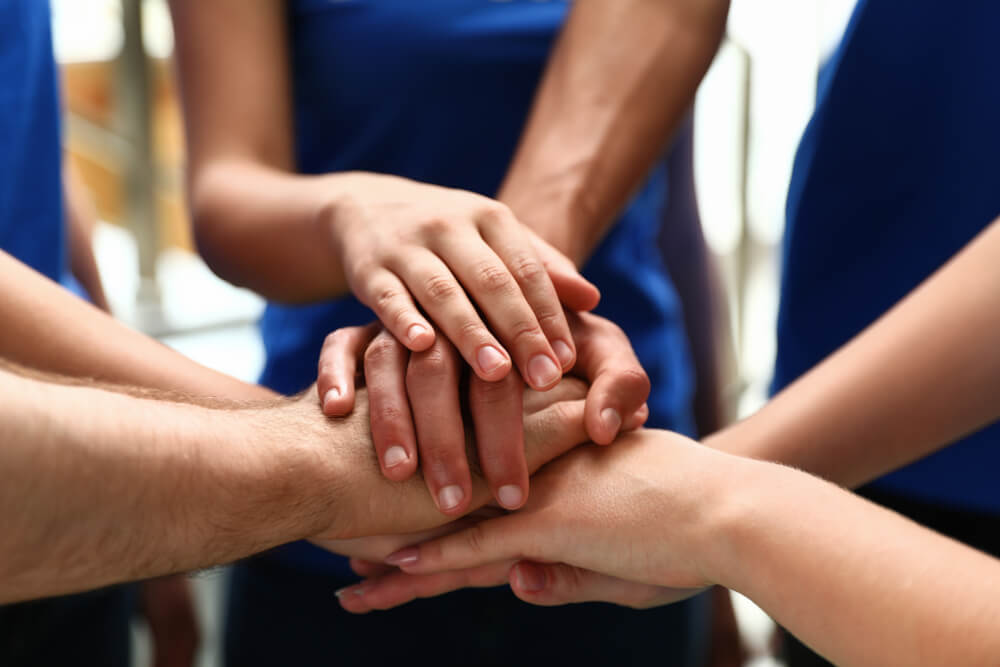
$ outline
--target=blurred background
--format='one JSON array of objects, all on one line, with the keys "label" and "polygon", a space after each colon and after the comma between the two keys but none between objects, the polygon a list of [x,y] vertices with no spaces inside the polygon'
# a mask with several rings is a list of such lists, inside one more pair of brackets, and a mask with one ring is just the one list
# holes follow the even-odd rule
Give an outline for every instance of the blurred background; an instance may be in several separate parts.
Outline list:
[{"label": "blurred background", "polygon": [[[52,0],[55,46],[63,77],[65,143],[74,165],[95,204],[101,221],[95,238],[96,254],[113,314],[202,363],[248,381],[256,380],[264,359],[255,321],[264,306],[259,297],[217,279],[194,254],[185,207],[183,130],[170,63],[173,43],[169,14],[164,0]],[[818,68],[838,43],[855,0],[733,0],[727,38],[699,92],[695,110],[695,178],[704,232],[726,289],[729,335],[723,353],[727,361],[724,384],[730,417],[753,412],[765,399],[773,361],[778,275],[778,249],[784,225],[784,202],[795,148],[814,104]],[[217,654],[218,593],[224,571],[194,575],[205,640],[199,664],[213,665]],[[768,652],[769,621],[753,604],[734,595],[740,625],[755,665],[777,664]],[[137,665],[150,664],[147,631],[137,623],[135,634]]]}]

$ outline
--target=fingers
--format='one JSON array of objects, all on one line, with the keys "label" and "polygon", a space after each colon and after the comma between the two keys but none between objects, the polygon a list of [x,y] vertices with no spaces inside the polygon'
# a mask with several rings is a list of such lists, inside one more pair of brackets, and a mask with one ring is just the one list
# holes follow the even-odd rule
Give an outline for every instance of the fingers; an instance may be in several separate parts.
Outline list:
[{"label": "fingers", "polygon": [[578,360],[573,372],[591,383],[587,398],[585,421],[588,435],[597,444],[610,444],[624,427],[637,428],[648,416],[648,407],[644,406],[650,391],[650,381],[638,360],[625,333],[612,322],[588,313],[570,314],[568,319],[577,342]]},{"label": "fingers", "polygon": [[371,308],[381,322],[404,346],[413,351],[421,351],[427,349],[432,343],[435,337],[434,330],[415,304],[409,290],[393,272],[381,268],[365,278],[360,285],[352,285],[353,291],[364,304]]},{"label": "fingers", "polygon": [[546,564],[529,561],[521,561],[513,566],[509,575],[511,589],[517,597],[534,605],[553,606],[574,603],[600,601],[641,609],[679,600],[697,591],[676,590],[630,581],[560,563]]},{"label": "fingers", "polygon": [[[484,315],[490,326],[510,353],[526,382],[534,388],[543,390],[555,385],[562,376],[562,364],[550,345],[528,298],[508,267],[478,233],[456,234],[439,237],[434,240],[434,248],[448,264]],[[550,301],[542,306],[550,327],[565,346],[570,339],[568,326],[563,322],[561,329],[551,313],[562,310],[555,298],[554,290],[550,290]],[[548,282],[539,262],[534,260],[537,270],[533,272],[528,259],[522,254],[523,267],[518,269],[521,274],[530,274],[532,297],[542,299],[543,290],[537,284],[540,279]],[[455,338],[451,339],[462,349],[462,344]],[[530,252],[530,247],[524,242],[523,246]],[[509,248],[508,253],[514,257],[514,251]],[[515,222],[513,232],[519,231]],[[440,322],[432,312],[435,322]],[[482,377],[488,380],[500,379]]]},{"label": "fingers", "polygon": [[405,548],[387,556],[385,564],[397,567],[411,574],[424,574],[472,569],[501,561],[518,559],[528,557],[546,560],[541,552],[542,544],[534,545],[533,531],[538,527],[523,513],[514,513],[507,516],[480,522],[458,532],[415,546]]},{"label": "fingers", "polygon": [[528,491],[528,471],[525,456],[522,397],[523,389],[522,380],[516,372],[499,382],[487,383],[476,377],[470,378],[469,405],[473,421],[481,469],[493,496],[502,507],[512,510],[524,505]]},{"label": "fingers", "polygon": [[366,326],[342,328],[330,333],[324,341],[318,363],[317,388],[323,412],[328,416],[345,416],[353,410],[355,398],[355,378],[357,367],[357,361],[379,328],[377,322]]},{"label": "fingers", "polygon": [[349,565],[354,572],[359,576],[367,578],[380,577],[395,571],[393,568],[382,563],[374,562],[358,558],[349,558]]},{"label": "fingers", "polygon": [[600,301],[600,293],[598,289],[581,275],[572,261],[557,249],[529,229],[529,234],[538,256],[541,260],[547,272],[555,290],[562,303],[571,311],[589,311],[594,309]]},{"label": "fingers", "polygon": [[575,363],[575,347],[563,309],[555,289],[523,226],[509,212],[481,220],[479,229],[484,239],[508,268],[534,314],[563,371],[568,371]]},{"label": "fingers", "polygon": [[440,573],[428,575],[411,575],[400,572],[393,572],[338,591],[337,595],[343,609],[353,613],[364,613],[374,610],[382,610],[392,608],[409,602],[415,599],[432,597],[464,588],[475,587],[492,587],[504,584],[511,566],[511,562],[501,562],[465,571]]},{"label": "fingers", "polygon": [[418,453],[413,419],[408,398],[405,378],[410,352],[397,341],[388,330],[382,329],[374,338],[365,352],[364,367],[369,400],[372,438],[382,472],[388,478],[398,482],[407,479],[417,470]]},{"label": "fingers", "polygon": [[583,421],[585,406],[584,400],[555,403],[537,412],[525,417],[524,421],[526,458],[529,470],[532,474],[547,463],[588,440]]},{"label": "fingers", "polygon": [[465,437],[460,400],[459,385],[461,365],[454,346],[439,336],[428,350],[411,354],[410,362],[406,372],[407,393],[412,402],[421,468],[428,488],[439,510],[451,516],[461,515],[468,509],[471,498],[471,476],[466,456]]},{"label": "fingers", "polygon": [[430,250],[422,250],[414,253],[406,263],[393,267],[409,287],[414,296],[448,339],[456,346],[466,361],[479,377],[488,381],[500,380],[510,371],[512,364],[509,355],[479,316],[462,287],[447,265]]}]

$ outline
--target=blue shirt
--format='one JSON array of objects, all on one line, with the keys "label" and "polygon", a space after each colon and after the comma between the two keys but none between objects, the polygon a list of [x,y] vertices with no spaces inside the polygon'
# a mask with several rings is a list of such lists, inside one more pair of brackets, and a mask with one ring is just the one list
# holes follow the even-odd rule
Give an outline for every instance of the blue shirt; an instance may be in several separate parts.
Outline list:
[{"label": "blue shirt", "polygon": [[0,4],[0,248],[55,281],[60,281],[66,274],[67,263],[63,219],[60,126],[57,73],[52,50],[49,5],[45,0],[8,0]]},{"label": "blue shirt", "polygon": [[[312,174],[350,170],[381,172],[494,196],[512,158],[555,37],[570,6],[565,0],[420,0],[290,0],[288,14],[293,83],[296,156],[300,172]],[[650,424],[692,434],[690,407],[693,380],[678,301],[657,248],[657,235],[667,194],[665,166],[658,167],[583,271],[602,290],[603,300],[597,312],[624,327],[653,383]],[[284,393],[299,391],[315,380],[317,358],[325,335],[337,327],[371,321],[375,316],[351,297],[334,302],[302,307],[269,304],[261,323],[267,359],[261,383]]]},{"label": "blue shirt", "polygon": [[[949,259],[1000,214],[1000,62],[996,54],[1000,4],[992,0],[971,0],[958,4],[913,0],[903,6],[891,0],[860,0],[840,46],[821,76],[816,110],[802,140],[795,162],[788,203],[774,389],[781,389],[869,325]],[[1000,428],[994,426],[876,482],[884,490],[961,508],[1000,512]]]}]

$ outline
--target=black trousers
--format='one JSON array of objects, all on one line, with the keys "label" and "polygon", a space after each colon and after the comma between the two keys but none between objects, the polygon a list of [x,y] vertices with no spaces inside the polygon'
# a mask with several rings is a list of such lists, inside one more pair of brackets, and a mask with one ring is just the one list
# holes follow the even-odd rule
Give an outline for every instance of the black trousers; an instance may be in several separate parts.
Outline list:
[{"label": "black trousers", "polygon": [[583,604],[552,608],[532,606],[517,599],[507,588],[460,591],[436,598],[416,601],[397,609],[358,616],[343,611],[332,593],[345,582],[296,570],[265,556],[238,564],[232,570],[225,634],[225,664],[235,667],[356,665],[397,667],[401,664],[432,664],[436,667],[465,666],[639,665],[700,666],[707,639],[708,600],[702,596],[673,606],[641,611],[604,604]]},{"label": "black trousers", "polygon": [[[858,494],[907,517],[929,528],[994,556],[1000,557],[1000,515],[954,509],[908,498],[867,487],[863,487]],[[782,656],[789,667],[825,667],[831,664],[806,646],[786,631],[782,630]]]},{"label": "black trousers", "polygon": [[130,667],[130,620],[136,604],[134,586],[116,586],[91,592],[0,606],[0,664],[4,667],[59,667],[63,665],[113,667]]}]

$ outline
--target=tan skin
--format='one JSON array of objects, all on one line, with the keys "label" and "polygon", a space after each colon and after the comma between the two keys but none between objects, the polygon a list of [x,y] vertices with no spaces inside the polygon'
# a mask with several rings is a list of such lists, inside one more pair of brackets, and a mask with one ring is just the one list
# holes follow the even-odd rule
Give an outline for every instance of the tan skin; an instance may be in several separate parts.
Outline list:
[{"label": "tan skin", "polygon": [[[474,320],[463,298],[447,315],[421,295],[428,280],[395,280],[377,272],[366,274],[339,261],[340,253],[368,266],[420,265],[420,251],[410,260],[372,256],[371,247],[407,245],[408,241],[445,259],[450,251],[435,240],[457,236],[470,219],[509,269],[528,267],[517,255],[525,237],[533,240],[565,304],[576,311],[593,305],[584,288],[571,282],[565,260],[538,241],[538,235],[582,264],[665,146],[688,106],[722,36],[728,2],[628,0],[619,3],[577,2],[553,57],[519,149],[498,198],[510,209],[462,194],[377,175],[353,173],[305,177],[293,173],[286,38],[281,1],[255,3],[252,11],[234,0],[202,6],[176,0],[172,3],[190,141],[192,200],[200,249],[219,274],[276,298],[296,301],[329,298],[348,288],[374,309],[386,327],[410,352],[420,355],[430,347],[429,338],[409,339],[410,328],[423,322],[405,291],[421,304],[480,379],[497,382],[505,371],[485,372],[474,351],[492,340],[487,332],[458,336],[453,322]],[[393,458],[382,464],[398,478],[415,470],[418,459],[443,512],[463,513],[466,501],[441,502],[442,492],[468,489],[468,469],[460,448],[461,426],[453,416],[442,424],[443,439],[413,441],[414,424],[405,426],[399,440],[379,447]],[[515,329],[533,331],[516,291],[506,289],[499,300],[486,300],[462,271],[485,265],[466,249],[455,266],[458,280],[482,308],[504,342],[508,339],[501,323],[515,323]],[[516,420],[494,420],[482,428],[509,445],[491,481],[495,489],[515,488],[510,498],[527,498],[527,475],[517,453]],[[517,280],[548,338],[573,344],[565,324],[551,309],[552,301]],[[591,436],[608,442],[630,416],[621,405],[606,404],[598,411],[602,420]],[[331,414],[339,411],[351,383],[327,383],[321,374],[319,388]],[[518,369],[531,387],[544,388],[527,364],[527,353],[514,355]],[[384,219],[390,243],[371,243],[363,233]],[[509,381],[489,393],[508,392],[505,404],[516,406],[517,383]],[[574,358],[553,341],[563,371],[573,366]],[[404,297],[380,309],[381,296]],[[423,396],[410,395],[419,413]],[[643,48],[621,49],[623,41]]]},{"label": "tan skin", "polygon": [[[576,351],[560,301],[573,309],[592,309],[600,295],[578,275],[572,263],[526,228],[506,206],[482,196],[381,174],[355,172],[305,176],[296,173],[293,157],[288,62],[283,1],[267,0],[248,5],[238,0],[199,3],[171,2],[188,135],[191,204],[199,250],[217,273],[233,282],[250,287],[270,298],[290,302],[314,302],[354,292],[410,352],[425,353],[438,337],[449,341],[481,380],[499,383],[516,368],[529,385],[538,390],[550,389],[576,360]],[[443,510],[457,515],[468,509],[469,468],[456,438],[444,446],[421,442],[420,460],[431,491]],[[516,467],[504,471],[504,483],[526,484],[527,472],[516,456],[507,458]],[[346,387],[324,387],[324,396],[334,401]]]},{"label": "tan skin", "polygon": [[[950,262],[865,332],[782,392],[759,413],[709,439],[713,448],[696,447],[675,435],[643,430],[604,452],[574,452],[553,465],[560,477],[543,473],[524,512],[389,558],[412,572],[443,572],[416,576],[393,573],[342,595],[344,607],[356,611],[384,608],[466,585],[492,585],[509,577],[516,595],[540,605],[600,599],[639,607],[665,603],[678,593],[670,587],[719,583],[748,595],[810,646],[838,664],[994,664],[998,653],[1000,562],[921,527],[801,472],[745,458],[770,459],[804,467],[843,485],[860,485],[941,448],[958,437],[1000,418],[1000,359],[995,340],[1000,327],[1000,221],[996,221]],[[637,451],[670,459],[665,466],[638,466]],[[552,522],[561,518],[576,523],[572,537],[560,534]],[[520,563],[512,572],[509,566],[523,558],[563,564]],[[562,475],[583,476],[574,484],[564,484]],[[653,470],[667,475],[641,484]],[[474,569],[458,572],[442,571],[471,565]],[[605,498],[623,499],[608,507]],[[609,521],[608,511],[623,514]]]}]

